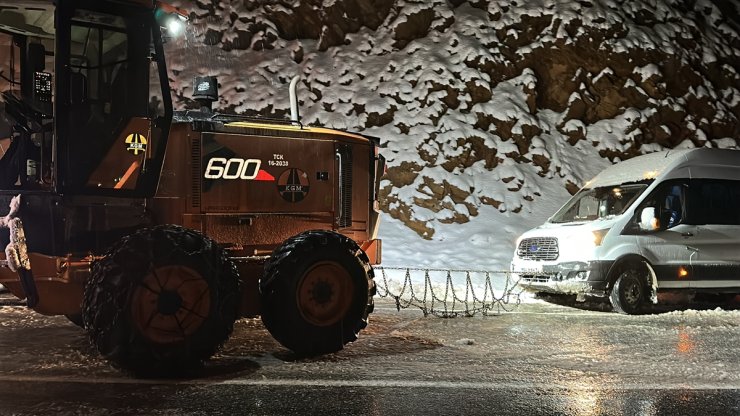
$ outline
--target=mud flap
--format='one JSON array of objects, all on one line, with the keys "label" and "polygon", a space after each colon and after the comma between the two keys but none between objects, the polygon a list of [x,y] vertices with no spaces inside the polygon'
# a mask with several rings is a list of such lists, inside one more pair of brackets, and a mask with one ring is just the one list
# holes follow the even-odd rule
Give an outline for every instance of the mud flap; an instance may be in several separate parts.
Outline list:
[{"label": "mud flap", "polygon": [[649,278],[650,280],[648,288],[649,292],[649,299],[652,304],[658,304],[657,293],[657,276],[653,268],[647,262],[643,262],[648,270],[649,274]]},{"label": "mud flap", "polygon": [[32,271],[22,268],[17,271],[21,285],[23,290],[26,295],[26,299],[27,307],[32,308],[38,304],[39,298],[38,292],[34,281]]}]

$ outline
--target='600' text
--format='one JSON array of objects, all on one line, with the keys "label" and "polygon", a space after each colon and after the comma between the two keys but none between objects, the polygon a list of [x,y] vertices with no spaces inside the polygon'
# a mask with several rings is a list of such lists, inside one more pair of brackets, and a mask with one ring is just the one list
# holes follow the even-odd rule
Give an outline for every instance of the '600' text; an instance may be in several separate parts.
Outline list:
[{"label": "'600' text", "polygon": [[206,179],[223,179],[232,180],[237,179],[248,180],[252,180],[256,178],[259,172],[261,165],[261,160],[257,159],[225,158],[211,158],[206,166],[204,177]]}]

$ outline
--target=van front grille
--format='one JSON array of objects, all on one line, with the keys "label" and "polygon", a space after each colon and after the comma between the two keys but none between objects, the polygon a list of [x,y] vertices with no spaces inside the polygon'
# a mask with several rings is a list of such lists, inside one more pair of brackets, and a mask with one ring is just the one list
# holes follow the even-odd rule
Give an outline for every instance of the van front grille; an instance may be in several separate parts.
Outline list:
[{"label": "van front grille", "polygon": [[537,237],[533,238],[525,238],[520,243],[517,250],[517,256],[522,259],[529,260],[534,260],[547,261],[556,260],[559,256],[559,249],[557,239],[553,237]]}]

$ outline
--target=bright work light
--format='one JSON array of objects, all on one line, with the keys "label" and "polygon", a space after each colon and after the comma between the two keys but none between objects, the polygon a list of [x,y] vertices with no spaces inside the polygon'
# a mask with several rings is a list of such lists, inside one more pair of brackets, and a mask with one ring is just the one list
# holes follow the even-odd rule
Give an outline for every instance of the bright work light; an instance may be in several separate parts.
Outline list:
[{"label": "bright work light", "polygon": [[180,37],[185,31],[185,25],[188,20],[188,16],[187,11],[178,8],[163,2],[157,2],[157,8],[155,12],[155,16],[160,25],[165,31],[165,40]]},{"label": "bright work light", "polygon": [[167,31],[171,37],[179,37],[184,31],[186,19],[179,15],[170,16],[167,22]]}]

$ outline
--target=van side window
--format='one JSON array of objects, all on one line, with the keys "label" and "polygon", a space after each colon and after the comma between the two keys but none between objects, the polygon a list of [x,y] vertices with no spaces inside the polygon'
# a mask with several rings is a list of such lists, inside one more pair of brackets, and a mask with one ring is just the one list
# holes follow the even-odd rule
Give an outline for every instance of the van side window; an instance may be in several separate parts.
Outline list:
[{"label": "van side window", "polygon": [[637,227],[637,222],[641,220],[640,214],[644,208],[650,207],[654,209],[654,218],[653,220],[657,230],[664,230],[672,228],[683,223],[687,223],[685,219],[689,210],[686,203],[687,184],[685,180],[672,180],[661,184],[640,204],[636,211],[636,215],[634,219],[634,227]]},{"label": "van side window", "polygon": [[668,187],[664,200],[663,208],[662,212],[663,216],[663,222],[662,222],[667,229],[671,228],[681,223],[683,216],[683,204],[684,200],[682,186],[681,184],[675,184]]},{"label": "van side window", "polygon": [[690,214],[687,219],[687,223],[698,225],[707,224],[715,224],[740,225],[740,181],[704,179],[690,181],[688,196],[688,208]]}]

